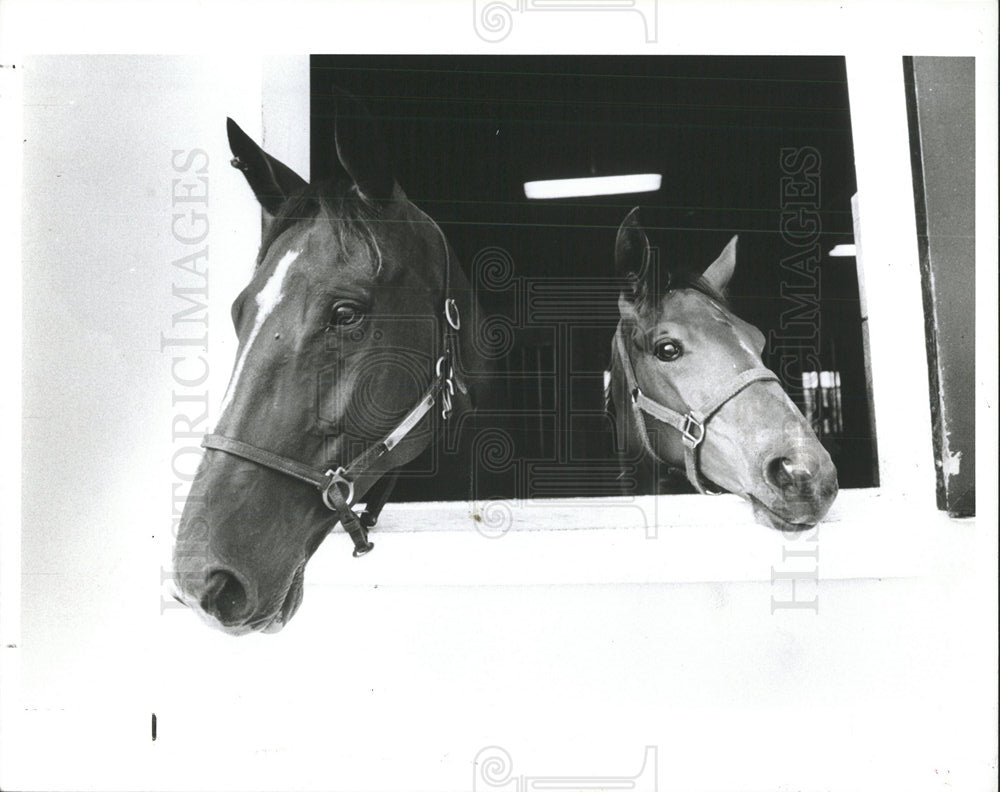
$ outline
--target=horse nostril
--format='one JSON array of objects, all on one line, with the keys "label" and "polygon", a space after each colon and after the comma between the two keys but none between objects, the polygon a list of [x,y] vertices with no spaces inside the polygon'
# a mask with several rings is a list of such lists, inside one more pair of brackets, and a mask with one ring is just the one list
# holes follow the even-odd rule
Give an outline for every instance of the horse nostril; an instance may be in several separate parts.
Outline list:
[{"label": "horse nostril", "polygon": [[224,625],[232,625],[242,622],[248,617],[251,610],[246,590],[242,583],[230,572],[223,570],[215,570],[209,574],[206,588],[201,597],[200,603],[203,610],[214,616]]},{"label": "horse nostril", "polygon": [[814,477],[814,472],[805,459],[784,457],[777,457],[768,464],[768,476],[773,484],[781,489],[788,489],[801,490],[808,487]]}]

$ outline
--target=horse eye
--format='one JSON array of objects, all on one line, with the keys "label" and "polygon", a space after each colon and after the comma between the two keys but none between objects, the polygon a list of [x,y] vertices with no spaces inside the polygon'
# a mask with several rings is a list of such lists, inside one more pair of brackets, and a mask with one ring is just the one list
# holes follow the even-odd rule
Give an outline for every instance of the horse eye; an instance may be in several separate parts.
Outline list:
[{"label": "horse eye", "polygon": [[359,324],[364,318],[364,312],[360,307],[354,304],[346,303],[340,303],[334,307],[331,325],[339,327],[349,327]]},{"label": "horse eye", "polygon": [[683,351],[679,342],[668,340],[659,343],[655,346],[654,353],[658,359],[664,362],[670,362],[676,360],[682,355]]}]

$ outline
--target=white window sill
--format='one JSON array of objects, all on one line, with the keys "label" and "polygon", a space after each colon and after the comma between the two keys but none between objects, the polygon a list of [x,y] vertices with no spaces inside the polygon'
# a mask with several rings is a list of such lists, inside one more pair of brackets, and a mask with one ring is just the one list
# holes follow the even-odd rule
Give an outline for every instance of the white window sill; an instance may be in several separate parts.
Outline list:
[{"label": "white window sill", "polygon": [[387,505],[372,538],[377,548],[365,558],[352,559],[350,540],[338,529],[328,537],[306,571],[309,585],[491,585],[772,581],[772,572],[799,577],[813,587],[813,580],[908,577],[959,573],[975,549],[975,519],[955,520],[927,505],[872,489],[842,491],[825,521],[813,530],[790,536],[754,523],[750,505],[735,496],[676,495],[640,498],[509,501],[478,505],[481,517],[496,509],[509,510],[508,531],[490,538],[487,523],[475,520],[468,502],[399,503]]}]

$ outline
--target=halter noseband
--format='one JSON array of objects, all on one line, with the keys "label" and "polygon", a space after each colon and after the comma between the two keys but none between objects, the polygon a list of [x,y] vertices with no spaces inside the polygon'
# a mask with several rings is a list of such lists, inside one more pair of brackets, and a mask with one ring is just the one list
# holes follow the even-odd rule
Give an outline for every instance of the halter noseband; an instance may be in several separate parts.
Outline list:
[{"label": "halter noseband", "polygon": [[437,359],[432,382],[419,401],[401,420],[393,430],[358,455],[345,466],[324,466],[318,469],[240,440],[217,434],[206,434],[201,444],[204,448],[222,451],[266,467],[315,486],[320,491],[323,504],[336,514],[339,522],[351,537],[355,546],[353,557],[360,557],[375,547],[368,539],[368,529],[374,525],[388,497],[388,489],[372,501],[366,502],[366,510],[359,515],[353,509],[356,480],[386,458],[399,443],[403,441],[440,399],[442,420],[448,421],[453,408],[452,398],[455,394],[455,361],[459,360],[458,353],[461,318],[457,303],[450,296],[450,249],[441,229],[431,221],[440,234],[445,247],[445,266],[443,319],[444,335],[443,354]]},{"label": "halter noseband", "polygon": [[455,392],[454,364],[458,345],[458,332],[461,326],[459,309],[453,299],[447,297],[443,313],[445,321],[444,352],[437,360],[434,379],[419,401],[391,432],[365,450],[345,466],[329,467],[324,471],[242,441],[217,434],[207,434],[202,441],[202,447],[225,452],[280,472],[314,486],[320,490],[323,504],[338,515],[338,519],[355,543],[354,557],[358,557],[370,551],[374,545],[368,539],[368,528],[374,525],[384,502],[366,505],[366,510],[360,515],[354,512],[355,482],[359,476],[369,471],[377,461],[381,461],[401,442],[406,438],[440,398],[442,419],[447,421],[452,411],[452,398]]},{"label": "halter noseband", "polygon": [[681,433],[685,450],[685,474],[697,491],[703,494],[720,494],[720,490],[712,489],[709,483],[701,473],[699,467],[699,447],[704,439],[708,422],[725,404],[755,382],[764,381],[781,381],[771,370],[761,367],[751,369],[743,372],[731,380],[718,396],[699,410],[689,409],[688,413],[680,413],[646,396],[639,387],[624,338],[623,325],[619,322],[615,334],[615,342],[625,375],[631,406],[638,432],[646,451],[657,461],[668,465],[656,452],[650,440],[642,412],[661,422],[670,425]]}]

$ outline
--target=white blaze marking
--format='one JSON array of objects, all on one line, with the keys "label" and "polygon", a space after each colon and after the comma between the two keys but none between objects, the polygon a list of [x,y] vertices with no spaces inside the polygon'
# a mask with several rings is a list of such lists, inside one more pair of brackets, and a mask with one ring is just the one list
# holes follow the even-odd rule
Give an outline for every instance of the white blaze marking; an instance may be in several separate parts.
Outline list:
[{"label": "white blaze marking", "polygon": [[737,338],[739,346],[745,351],[754,359],[758,359],[758,354],[752,347],[747,344],[741,336],[737,332]]},{"label": "white blaze marking", "polygon": [[257,309],[253,326],[237,362],[227,390],[219,410],[220,419],[225,412],[235,392],[242,370],[254,341],[267,318],[277,306],[284,295],[283,286],[285,278],[291,266],[299,255],[299,251],[289,251],[280,260],[271,276],[258,293],[255,298]]}]

